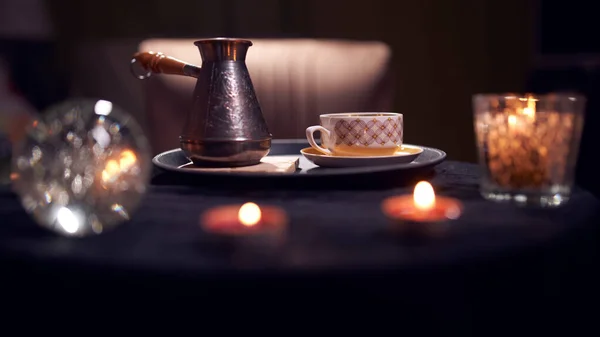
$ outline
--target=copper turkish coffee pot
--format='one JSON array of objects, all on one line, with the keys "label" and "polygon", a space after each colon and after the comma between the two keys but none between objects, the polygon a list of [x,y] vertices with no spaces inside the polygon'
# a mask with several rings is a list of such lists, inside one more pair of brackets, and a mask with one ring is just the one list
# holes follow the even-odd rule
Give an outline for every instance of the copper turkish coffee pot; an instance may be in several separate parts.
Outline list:
[{"label": "copper turkish coffee pot", "polygon": [[[197,81],[193,95],[193,106],[189,112],[180,137],[180,146],[184,153],[194,164],[202,166],[213,166],[236,167],[258,164],[270,151],[272,137],[265,122],[245,61],[248,48],[253,44],[249,40],[222,38],[212,38],[193,42],[199,49],[202,59],[202,68],[156,52],[141,52],[134,55],[131,64],[134,75],[140,79],[148,78],[154,73],[160,73],[195,77]],[[136,74],[133,67],[137,63],[147,72],[142,75]]]}]

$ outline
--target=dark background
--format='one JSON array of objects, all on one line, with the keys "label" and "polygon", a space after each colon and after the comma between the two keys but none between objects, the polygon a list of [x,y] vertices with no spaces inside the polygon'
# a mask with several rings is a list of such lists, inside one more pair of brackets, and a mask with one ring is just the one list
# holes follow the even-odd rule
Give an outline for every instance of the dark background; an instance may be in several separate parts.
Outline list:
[{"label": "dark background", "polygon": [[597,21],[597,5],[591,1],[550,1],[546,0],[541,3],[541,7],[539,39],[540,46],[538,51],[543,54],[567,54],[600,53],[600,39],[595,38],[594,33],[598,30]]}]

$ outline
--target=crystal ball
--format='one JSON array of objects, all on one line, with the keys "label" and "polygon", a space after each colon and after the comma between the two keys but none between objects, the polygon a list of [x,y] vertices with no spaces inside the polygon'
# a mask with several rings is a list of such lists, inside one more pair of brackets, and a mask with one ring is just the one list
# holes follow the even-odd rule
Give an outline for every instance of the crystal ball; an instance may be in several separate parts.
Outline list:
[{"label": "crystal ball", "polygon": [[25,210],[30,213],[38,224],[62,235],[80,237],[103,233],[129,220],[138,207],[147,188],[151,173],[151,153],[148,142],[141,128],[129,114],[106,100],[72,100],[51,107],[28,125],[25,138],[16,146],[11,165],[13,189],[19,196]]}]

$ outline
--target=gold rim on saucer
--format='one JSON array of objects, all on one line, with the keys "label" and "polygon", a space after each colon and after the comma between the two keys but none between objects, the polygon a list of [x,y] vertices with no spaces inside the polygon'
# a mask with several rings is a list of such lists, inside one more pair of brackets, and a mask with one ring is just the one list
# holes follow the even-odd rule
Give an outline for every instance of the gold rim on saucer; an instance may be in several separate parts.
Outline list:
[{"label": "gold rim on saucer", "polygon": [[326,157],[345,159],[355,159],[378,158],[386,158],[402,156],[413,155],[417,155],[423,153],[423,148],[416,146],[404,145],[398,150],[394,154],[385,156],[368,156],[370,155],[362,156],[343,156],[332,154],[334,155],[325,154],[312,147],[308,147],[301,150],[301,153],[306,153],[310,155],[314,155]]}]

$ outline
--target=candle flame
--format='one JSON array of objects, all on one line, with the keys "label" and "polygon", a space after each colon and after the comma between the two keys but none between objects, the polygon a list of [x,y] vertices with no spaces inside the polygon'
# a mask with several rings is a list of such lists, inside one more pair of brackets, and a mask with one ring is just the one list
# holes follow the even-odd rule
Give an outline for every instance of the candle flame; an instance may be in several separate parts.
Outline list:
[{"label": "candle flame", "polygon": [[527,99],[527,107],[523,109],[522,114],[528,117],[533,119],[535,117],[536,111],[536,99],[530,97],[528,98]]},{"label": "candle flame", "polygon": [[435,204],[435,194],[434,190],[432,186],[429,182],[425,181],[420,181],[415,187],[413,197],[415,207],[420,210],[429,210],[434,208]]},{"label": "candle flame", "polygon": [[256,225],[260,221],[262,214],[260,208],[256,203],[248,202],[241,206],[238,214],[238,218],[241,223],[246,226],[250,227]]},{"label": "candle flame", "polygon": [[[536,103],[537,99],[530,97],[522,97],[518,99],[522,102],[526,102],[527,107],[521,108],[517,108],[517,112],[508,116],[507,122],[510,129],[514,129],[516,128],[521,129],[524,127],[523,123],[527,123],[527,121],[531,121],[535,120],[536,112]],[[525,118],[524,120],[523,115]]]}]

